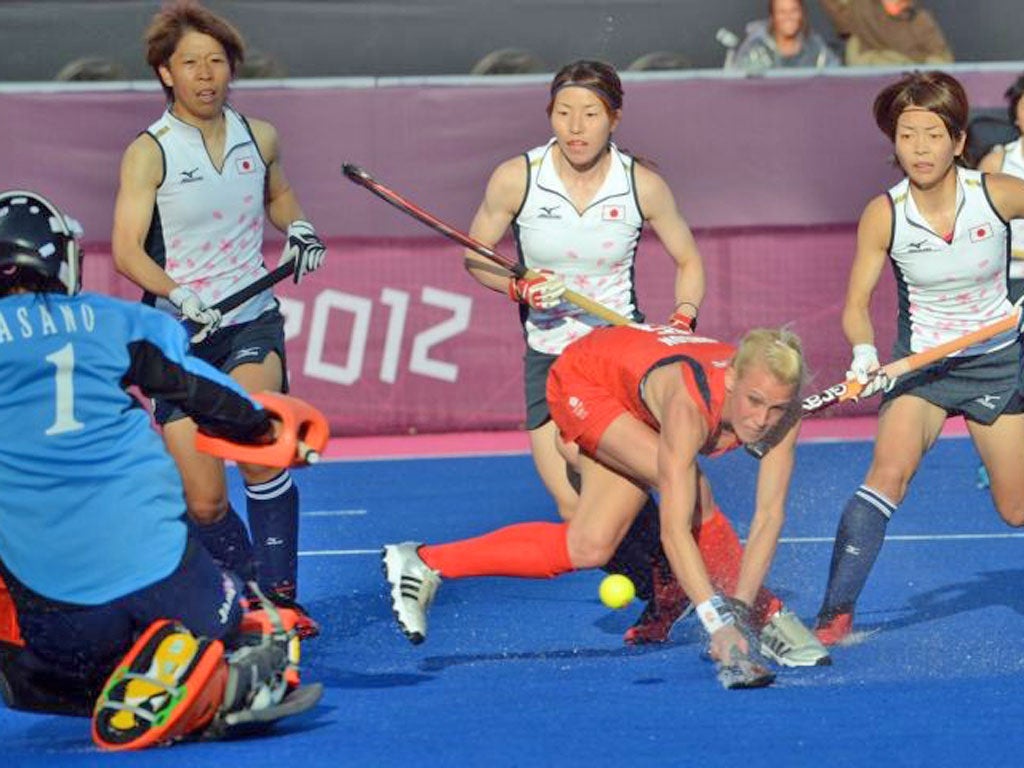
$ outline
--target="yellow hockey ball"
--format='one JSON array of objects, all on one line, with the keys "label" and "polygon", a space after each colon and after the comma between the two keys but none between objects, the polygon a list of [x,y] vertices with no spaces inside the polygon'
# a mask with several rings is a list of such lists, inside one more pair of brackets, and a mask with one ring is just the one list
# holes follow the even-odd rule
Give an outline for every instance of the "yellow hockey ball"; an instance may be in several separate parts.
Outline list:
[{"label": "yellow hockey ball", "polygon": [[625,607],[636,597],[635,586],[629,578],[621,574],[612,574],[605,577],[599,585],[599,595],[603,604],[612,609],[619,609]]}]

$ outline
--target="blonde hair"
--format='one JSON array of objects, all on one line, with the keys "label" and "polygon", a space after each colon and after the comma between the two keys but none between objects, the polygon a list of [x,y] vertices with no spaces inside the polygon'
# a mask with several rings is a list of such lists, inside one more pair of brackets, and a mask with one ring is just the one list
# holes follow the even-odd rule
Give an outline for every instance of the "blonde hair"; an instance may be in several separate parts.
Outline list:
[{"label": "blonde hair", "polygon": [[772,329],[760,328],[750,331],[743,337],[733,358],[732,365],[740,379],[755,365],[762,365],[781,383],[795,387],[798,392],[805,382],[806,372],[801,342],[798,336],[787,328]]}]

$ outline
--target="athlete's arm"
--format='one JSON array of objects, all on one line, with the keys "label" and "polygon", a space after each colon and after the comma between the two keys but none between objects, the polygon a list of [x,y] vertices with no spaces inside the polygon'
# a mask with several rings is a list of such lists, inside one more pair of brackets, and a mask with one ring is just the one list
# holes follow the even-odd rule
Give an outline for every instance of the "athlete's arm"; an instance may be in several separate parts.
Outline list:
[{"label": "athlete's arm", "polygon": [[112,253],[117,270],[149,293],[165,297],[178,286],[163,269],[146,254],[144,245],[152,220],[158,186],[162,183],[163,169],[162,152],[154,139],[149,134],[141,134],[126,150],[121,163],[119,188],[115,205],[112,239]]},{"label": "athlete's arm", "polygon": [[858,226],[856,253],[851,269],[842,317],[842,327],[850,345],[865,344],[874,344],[874,331],[870,316],[870,300],[886,261],[891,238],[892,214],[890,203],[887,195],[882,195],[873,199],[864,210]]},{"label": "athlete's arm", "polygon": [[[522,203],[526,193],[527,169],[525,157],[518,156],[500,164],[492,174],[488,182],[483,199],[470,225],[469,235],[489,247],[497,244],[508,228]],[[505,270],[472,251],[466,250],[464,256],[464,264],[471,275],[481,284],[493,290],[504,293],[508,291],[509,277]]]},{"label": "athlete's arm", "polygon": [[124,386],[136,385],[145,395],[170,401],[180,406],[196,423],[203,432],[237,442],[250,443],[265,443],[271,436],[271,420],[259,404],[255,402],[235,380],[201,360],[188,354],[188,340],[182,326],[166,315],[150,308],[139,306],[137,329],[128,345],[130,362],[123,379]]},{"label": "athlete's arm", "polygon": [[717,609],[710,611],[719,617],[719,628],[711,629],[706,614],[716,594],[692,531],[699,486],[697,456],[708,435],[707,424],[677,376],[677,384],[664,390],[664,399],[659,405],[661,428],[658,451],[658,486],[661,493],[660,511],[661,540],[673,573],[694,605],[698,607],[702,622],[710,635],[710,654],[715,659],[730,659],[732,646],[737,646],[745,654],[748,649],[747,643],[734,623],[721,623],[728,618]]},{"label": "athlete's arm", "polygon": [[780,534],[785,520],[785,506],[795,458],[795,445],[800,423],[795,423],[777,445],[760,461],[756,491],[755,509],[747,542],[745,547],[735,597],[752,606],[756,596],[771,566]]},{"label": "athlete's arm", "polygon": [[984,176],[985,185],[993,205],[1004,221],[1024,217],[1024,180],[1006,174],[995,173]]},{"label": "athlete's arm", "polygon": [[638,163],[635,167],[635,176],[639,203],[646,220],[651,226],[665,249],[676,263],[674,298],[677,311],[695,320],[706,289],[703,263],[691,231],[679,211],[673,193],[661,176]]},{"label": "athlete's arm", "polygon": [[282,232],[287,232],[289,225],[296,220],[305,220],[305,216],[295,193],[285,175],[282,162],[279,136],[277,130],[268,122],[250,118],[249,123],[260,154],[267,166],[267,177],[265,203],[267,218],[275,228]]}]

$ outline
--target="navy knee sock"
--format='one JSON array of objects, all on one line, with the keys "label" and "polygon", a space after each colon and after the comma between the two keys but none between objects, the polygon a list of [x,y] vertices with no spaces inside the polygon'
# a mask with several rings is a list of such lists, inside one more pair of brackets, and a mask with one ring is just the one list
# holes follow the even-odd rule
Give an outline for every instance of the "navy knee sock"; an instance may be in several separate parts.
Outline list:
[{"label": "navy knee sock", "polygon": [[289,472],[286,470],[268,482],[245,486],[249,522],[253,535],[254,557],[257,582],[262,589],[280,592],[294,599],[297,575],[299,505],[299,494]]},{"label": "navy knee sock", "polygon": [[646,502],[610,561],[603,568],[606,572],[626,575],[635,585],[637,596],[642,600],[650,600],[653,594],[652,570],[653,564],[661,550],[659,508],[653,497],[649,496]]},{"label": "navy knee sock", "polygon": [[865,584],[883,543],[888,522],[896,508],[894,504],[869,487],[862,485],[850,499],[845,507],[836,535],[825,597],[819,616],[826,620],[840,613],[851,612]]},{"label": "navy knee sock", "polygon": [[222,568],[233,572],[244,581],[254,578],[253,561],[253,550],[247,529],[235,510],[229,505],[226,514],[219,521],[209,524],[203,524],[189,518],[188,522],[190,527],[217,564]]}]

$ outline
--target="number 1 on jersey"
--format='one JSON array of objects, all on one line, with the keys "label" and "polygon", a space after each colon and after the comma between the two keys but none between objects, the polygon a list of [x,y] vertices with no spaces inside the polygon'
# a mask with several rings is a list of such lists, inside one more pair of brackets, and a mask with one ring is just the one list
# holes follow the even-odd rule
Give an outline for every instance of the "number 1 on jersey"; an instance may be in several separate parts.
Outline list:
[{"label": "number 1 on jersey", "polygon": [[75,431],[83,428],[84,424],[78,421],[74,415],[74,384],[73,380],[74,364],[74,352],[73,345],[69,342],[59,350],[49,355],[45,359],[56,367],[55,382],[55,421],[44,433],[49,436]]}]

